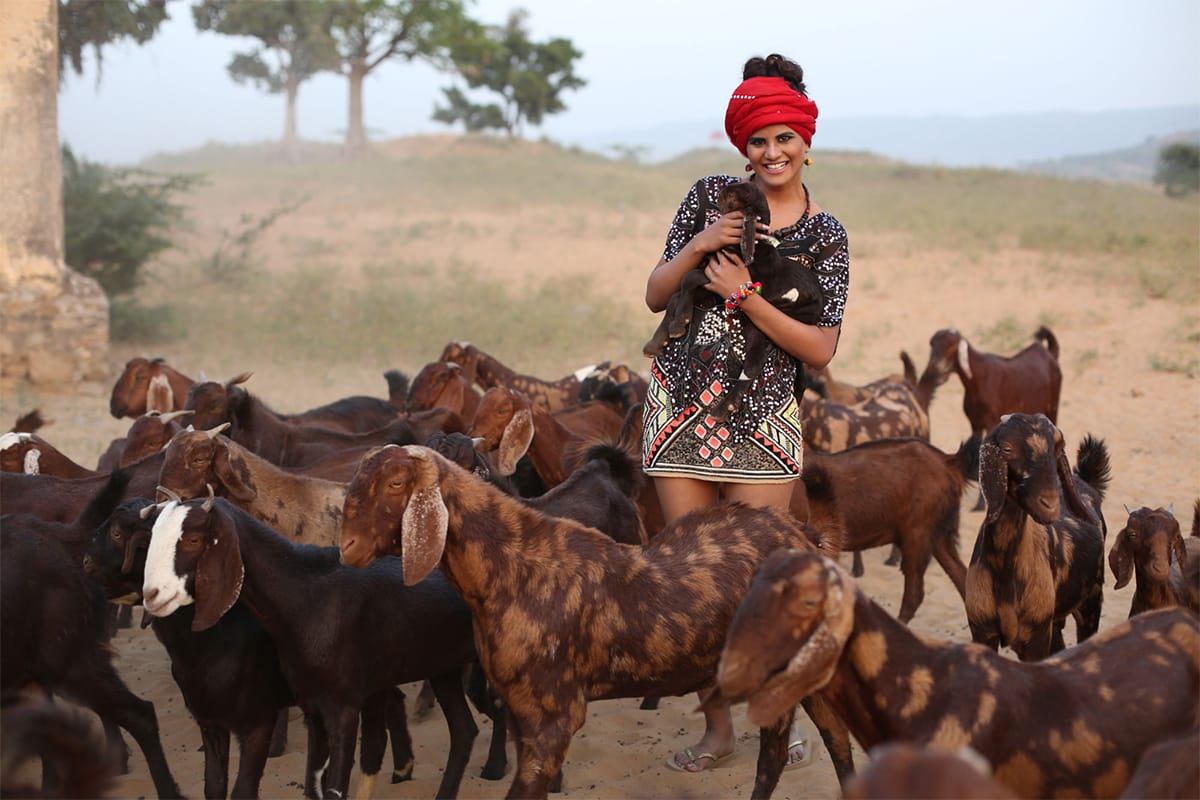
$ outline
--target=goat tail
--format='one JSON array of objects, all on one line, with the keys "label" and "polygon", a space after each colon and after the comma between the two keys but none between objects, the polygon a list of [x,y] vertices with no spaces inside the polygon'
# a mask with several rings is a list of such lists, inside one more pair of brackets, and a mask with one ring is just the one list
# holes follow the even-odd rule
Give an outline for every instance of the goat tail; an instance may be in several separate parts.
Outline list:
[{"label": "goat tail", "polygon": [[1076,462],[1076,471],[1082,480],[1097,491],[1102,500],[1111,480],[1111,466],[1107,449],[1103,440],[1097,438],[1089,433],[1084,438],[1078,447]]},{"label": "goat tail", "polygon": [[957,451],[949,459],[956,467],[967,483],[977,483],[979,478],[981,436],[975,435],[961,442]]},{"label": "goat tail", "polygon": [[905,382],[915,389],[918,385],[919,377],[915,365],[907,351],[901,349],[899,356],[903,366],[903,373]]},{"label": "goat tail", "polygon": [[1057,362],[1059,358],[1059,344],[1057,338],[1049,328],[1043,325],[1038,328],[1034,335],[1035,339],[1043,343],[1044,345]]},{"label": "goat tail", "polygon": [[1193,521],[1190,535],[1193,537],[1200,537],[1200,497],[1194,502],[1193,513]]},{"label": "goat tail", "polygon": [[407,408],[407,403],[410,387],[410,380],[408,375],[396,369],[390,369],[382,373],[388,388],[389,402],[403,409]]},{"label": "goat tail", "polygon": [[610,474],[623,493],[632,498],[638,497],[644,486],[645,478],[641,470],[640,453],[636,454],[623,447],[621,443],[593,442],[583,451],[581,464],[597,461],[601,461],[607,464]]}]

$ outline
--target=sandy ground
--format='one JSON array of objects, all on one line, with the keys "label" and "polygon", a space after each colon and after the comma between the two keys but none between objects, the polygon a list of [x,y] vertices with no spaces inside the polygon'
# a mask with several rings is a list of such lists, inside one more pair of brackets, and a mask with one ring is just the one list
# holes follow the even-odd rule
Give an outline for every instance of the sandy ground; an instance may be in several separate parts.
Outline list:
[{"label": "sandy ground", "polygon": [[[1104,438],[1112,458],[1113,480],[1104,508],[1110,543],[1127,517],[1121,505],[1173,506],[1188,526],[1192,502],[1200,492],[1200,388],[1192,376],[1153,368],[1155,354],[1178,360],[1195,354],[1198,307],[1164,300],[1132,300],[1129,287],[1101,286],[1076,279],[1067,261],[1048,269],[1043,258],[1005,251],[966,263],[957,254],[917,252],[864,237],[851,242],[858,247],[841,353],[832,365],[836,376],[859,384],[899,369],[898,352],[906,348],[923,368],[929,335],[941,327],[956,326],[969,334],[1009,317],[1030,334],[1041,321],[1049,321],[1061,341],[1064,382],[1060,422],[1072,457],[1085,432]],[[565,767],[564,798],[668,797],[689,798],[747,797],[752,787],[758,732],[745,723],[743,709],[734,710],[738,743],[735,757],[702,774],[684,774],[665,767],[666,758],[699,738],[703,724],[693,696],[665,699],[658,711],[640,711],[638,698],[592,703],[585,727],[575,736]],[[202,757],[199,734],[170,676],[165,653],[148,629],[121,631],[116,642],[121,672],[138,695],[155,701],[167,758],[186,796],[202,796]],[[448,736],[440,711],[411,725],[417,759],[413,782],[396,785],[380,782],[374,796],[432,798],[440,778]],[[911,625],[919,633],[959,641],[970,640],[962,601],[936,562],[927,571],[927,596]],[[304,727],[296,711],[285,756],[270,761],[261,787],[264,798],[300,798],[304,755]],[[950,451],[968,434],[959,385],[953,378],[934,398],[931,411],[933,443]],[[775,798],[825,798],[838,796],[839,786],[827,755],[822,751],[811,767],[784,773]],[[866,553],[867,571],[859,586],[890,611],[896,612],[902,587],[900,571],[883,565],[886,548]],[[479,716],[481,730],[460,798],[503,797],[509,782],[486,782],[477,777],[486,752],[487,719]],[[70,426],[103,416],[107,394],[84,399],[103,411],[82,416],[73,411],[82,400],[49,398],[46,404],[58,427],[45,430],[52,439]],[[140,753],[134,753],[131,774],[120,779],[114,797],[154,796]],[[1108,577],[1102,628],[1122,622],[1128,612],[1133,586],[1115,592]],[[967,561],[983,515],[972,511],[973,489],[963,499],[960,550]],[[639,302],[645,272],[612,276]],[[257,386],[264,397],[281,397],[285,386],[267,383]],[[659,234],[654,234],[645,261],[651,265]],[[571,265],[573,269],[601,269],[597,262]],[[648,335],[656,322],[648,313],[643,326]],[[346,386],[346,394],[362,391],[360,386]]]}]

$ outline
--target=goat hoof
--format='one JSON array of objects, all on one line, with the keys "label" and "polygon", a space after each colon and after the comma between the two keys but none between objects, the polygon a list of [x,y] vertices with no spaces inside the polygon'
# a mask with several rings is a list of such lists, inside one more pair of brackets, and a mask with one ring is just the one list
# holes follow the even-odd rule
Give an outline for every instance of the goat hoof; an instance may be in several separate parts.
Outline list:
[{"label": "goat hoof", "polygon": [[504,778],[506,771],[505,765],[493,765],[485,764],[481,772],[480,777],[485,780],[494,781],[498,781]]},{"label": "goat hoof", "polygon": [[658,710],[660,698],[654,697],[645,697],[639,707],[640,710]]},{"label": "goat hoof", "polygon": [[410,760],[400,769],[393,770],[390,783],[394,784],[412,780],[414,762]]}]

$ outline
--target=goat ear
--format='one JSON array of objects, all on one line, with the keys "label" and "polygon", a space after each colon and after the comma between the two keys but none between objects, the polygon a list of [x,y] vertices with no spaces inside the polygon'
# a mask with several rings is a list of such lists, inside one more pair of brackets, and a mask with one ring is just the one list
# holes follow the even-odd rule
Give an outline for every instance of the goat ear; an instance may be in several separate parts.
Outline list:
[{"label": "goat ear", "polygon": [[497,457],[497,473],[503,476],[509,476],[515,473],[518,461],[529,450],[534,434],[534,430],[531,412],[527,409],[522,409],[517,411],[509,422],[501,436]]},{"label": "goat ear", "polygon": [[[855,585],[848,575],[832,561],[825,559],[827,579],[823,604],[822,620],[791,660],[783,672],[771,678],[765,686],[750,698],[747,709],[747,719],[756,726],[768,727],[784,715],[793,712],[795,707],[801,700],[825,686],[832,678],[854,625]],[[798,597],[793,602],[802,602]]]},{"label": "goat ear", "polygon": [[174,394],[166,375],[154,375],[148,384],[146,402],[147,411],[156,411],[160,413],[172,412],[174,408]]},{"label": "goat ear", "polygon": [[1108,560],[1110,569],[1115,579],[1114,591],[1121,589],[1129,583],[1133,573],[1133,559],[1128,539],[1123,532],[1118,537],[1109,553]]},{"label": "goat ear", "polygon": [[986,505],[985,524],[994,524],[999,517],[1006,498],[1008,483],[1007,478],[1008,464],[1001,454],[999,446],[989,438],[980,446],[979,465],[979,483]]},{"label": "goat ear", "polygon": [[404,583],[410,586],[419,583],[438,565],[445,547],[448,527],[448,511],[441,496],[438,467],[428,456],[422,453],[414,458],[415,474],[412,494],[401,519],[401,549]]},{"label": "goat ear", "polygon": [[249,503],[255,499],[257,494],[256,488],[245,480],[249,473],[245,460],[239,455],[234,455],[224,443],[218,442],[216,448],[216,452],[213,464],[215,474],[231,497],[239,503]]},{"label": "goat ear", "polygon": [[1060,432],[1055,438],[1057,471],[1063,494],[1068,507],[1076,516],[1089,523],[1097,526],[1101,523],[1093,511],[1084,502],[1078,491],[1072,471],[1066,455],[1064,443]]},{"label": "goat ear", "polygon": [[969,360],[969,344],[965,338],[960,338],[957,347],[957,362],[965,377],[969,379],[972,377]]},{"label": "goat ear", "polygon": [[1181,571],[1183,570],[1187,561],[1187,552],[1185,543],[1180,530],[1177,525],[1171,536],[1171,548],[1178,566]]},{"label": "goat ear", "polygon": [[201,555],[196,566],[194,595],[196,608],[192,626],[193,631],[202,631],[212,627],[232,607],[239,597],[244,578],[244,570],[236,531],[223,514],[210,512],[210,542]]}]

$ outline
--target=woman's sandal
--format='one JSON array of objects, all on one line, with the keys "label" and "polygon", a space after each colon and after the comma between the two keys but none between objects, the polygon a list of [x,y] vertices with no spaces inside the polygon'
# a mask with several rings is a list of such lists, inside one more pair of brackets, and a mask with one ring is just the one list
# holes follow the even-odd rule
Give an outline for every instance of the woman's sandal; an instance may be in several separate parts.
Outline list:
[{"label": "woman's sandal", "polygon": [[[815,756],[815,748],[812,748],[808,739],[803,737],[790,742],[788,748],[788,760],[785,764],[784,771],[794,770],[806,767],[813,763]],[[800,753],[800,757],[793,760],[793,752],[798,749]]]},{"label": "woman's sandal", "polygon": [[[733,751],[720,756],[707,752],[695,752],[690,746],[681,752],[668,758],[665,763],[669,767],[680,772],[694,773],[703,772],[716,766],[733,755]],[[686,765],[696,765],[702,760],[708,760],[708,765],[696,770],[689,769],[677,761],[676,755],[683,755],[687,760]]]}]

